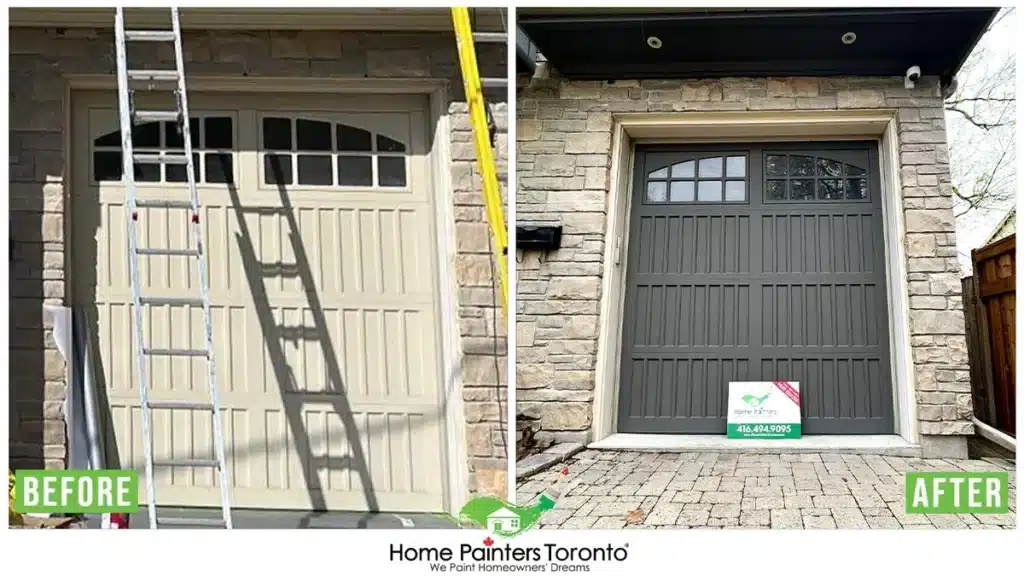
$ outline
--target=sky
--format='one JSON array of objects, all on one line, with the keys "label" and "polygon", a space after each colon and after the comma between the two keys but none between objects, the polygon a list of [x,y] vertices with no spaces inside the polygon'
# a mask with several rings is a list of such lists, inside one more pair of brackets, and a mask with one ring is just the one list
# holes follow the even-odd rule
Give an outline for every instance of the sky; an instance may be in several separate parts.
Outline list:
[{"label": "sky", "polygon": [[[1015,127],[1000,128],[986,132],[974,126],[958,113],[947,111],[946,122],[950,148],[950,159],[954,184],[963,184],[988,171],[1002,152],[1007,139],[1012,142],[1015,137]],[[982,37],[958,78],[961,88],[967,91],[984,83],[1006,62],[1015,58],[1015,35],[1018,15],[1014,12],[1002,19]],[[983,210],[974,210],[957,219],[957,244],[964,276],[970,274],[970,251],[982,246],[1004,216],[1016,204],[1014,199]],[[1005,182],[1011,192],[1016,184],[1016,159],[1012,155],[1009,162],[1004,162],[1000,180]],[[1016,82],[997,84],[1002,97],[1015,97]],[[954,210],[958,213],[964,209],[959,206]],[[1011,109],[1011,117],[1015,119],[1016,113]]]}]

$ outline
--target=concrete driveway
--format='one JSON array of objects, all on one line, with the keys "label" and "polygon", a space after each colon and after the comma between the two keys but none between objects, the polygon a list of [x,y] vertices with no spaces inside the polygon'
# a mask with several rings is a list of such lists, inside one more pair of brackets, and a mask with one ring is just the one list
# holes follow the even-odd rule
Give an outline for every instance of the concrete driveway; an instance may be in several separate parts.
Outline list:
[{"label": "concrete driveway", "polygon": [[[541,528],[587,529],[722,528],[825,529],[848,528],[877,529],[1012,529],[1015,525],[1015,463],[993,457],[980,460],[953,460],[828,453],[818,454],[660,453],[585,450],[561,464],[522,481],[517,488],[517,504],[529,504],[545,488],[554,483],[563,467],[568,467],[570,489],[540,521]],[[903,474],[909,471],[1010,471],[1009,499],[1011,514],[1002,515],[904,515]]]}]

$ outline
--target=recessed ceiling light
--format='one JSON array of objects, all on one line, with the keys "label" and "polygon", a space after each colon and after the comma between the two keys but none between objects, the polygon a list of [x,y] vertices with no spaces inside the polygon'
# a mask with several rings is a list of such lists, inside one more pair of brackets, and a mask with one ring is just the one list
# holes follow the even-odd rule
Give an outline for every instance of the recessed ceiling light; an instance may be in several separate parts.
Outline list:
[{"label": "recessed ceiling light", "polygon": [[847,32],[841,36],[841,40],[844,44],[848,45],[852,44],[856,41],[857,37],[856,33],[852,32]]},{"label": "recessed ceiling light", "polygon": [[655,49],[659,49],[662,47],[662,43],[661,39],[655,36],[649,36],[647,39],[647,43],[651,48]]}]

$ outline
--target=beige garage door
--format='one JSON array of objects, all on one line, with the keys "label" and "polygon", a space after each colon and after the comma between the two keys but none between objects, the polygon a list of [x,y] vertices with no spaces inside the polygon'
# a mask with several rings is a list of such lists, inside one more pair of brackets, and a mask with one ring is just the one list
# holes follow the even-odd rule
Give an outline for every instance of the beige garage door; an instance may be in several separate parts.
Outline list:
[{"label": "beige garage door", "polygon": [[[196,94],[190,100],[204,228],[208,237],[215,352],[220,377],[233,506],[301,509],[443,511],[446,467],[440,378],[436,256],[425,97],[383,96]],[[136,378],[126,234],[126,217],[115,94],[83,92],[74,97],[73,212],[75,304],[93,307],[111,418],[108,436],[115,440],[121,466],[143,469],[140,404]],[[154,410],[155,458],[212,458],[210,415],[198,410]],[[143,326],[153,348],[202,348],[201,308],[147,307]],[[152,399],[205,399],[205,372],[202,360],[156,358],[149,361]],[[179,256],[145,256],[140,267],[143,294],[162,296],[198,294],[196,260]],[[157,469],[157,502],[168,505],[219,505],[217,481],[211,470]],[[140,247],[187,248],[187,216],[179,209],[146,208],[138,213]],[[140,198],[187,198],[182,167],[145,166],[138,174]],[[151,123],[135,130],[136,150],[182,145],[174,124]],[[142,109],[167,109],[171,103],[142,97],[136,99]]]}]

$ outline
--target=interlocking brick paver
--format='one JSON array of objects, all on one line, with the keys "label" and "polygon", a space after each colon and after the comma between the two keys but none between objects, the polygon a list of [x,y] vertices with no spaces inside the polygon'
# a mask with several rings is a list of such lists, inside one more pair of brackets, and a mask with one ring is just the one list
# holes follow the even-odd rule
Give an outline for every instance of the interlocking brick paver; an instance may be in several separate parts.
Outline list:
[{"label": "interlocking brick paver", "polygon": [[533,502],[545,488],[563,478],[559,472],[567,466],[569,486],[555,508],[541,517],[539,524],[544,529],[646,529],[661,528],[886,529],[1013,529],[1016,524],[1015,506],[1006,515],[925,515],[904,513],[904,473],[908,471],[1002,471],[1010,468],[1010,499],[1016,498],[1016,476],[1012,470],[1014,463],[1001,460],[952,460],[830,453],[821,454],[661,453],[586,450],[570,458],[568,462],[536,475],[520,483],[516,494],[520,502]]},{"label": "interlocking brick paver", "polygon": [[799,529],[803,528],[803,521],[799,510],[781,510],[775,509],[770,511],[770,525],[772,529]]},{"label": "interlocking brick paver", "polygon": [[770,512],[767,510],[754,510],[752,511],[741,511],[740,520],[740,525],[753,526],[770,526]]},{"label": "interlocking brick paver", "polygon": [[620,529],[624,527],[626,523],[624,518],[608,517],[601,517],[590,527],[593,529]]},{"label": "interlocking brick paver", "polygon": [[740,505],[738,504],[714,504],[711,510],[711,517],[716,518],[733,517],[738,518],[740,513]]},{"label": "interlocking brick paver", "polygon": [[706,526],[710,517],[709,511],[705,510],[693,510],[684,508],[676,519],[676,524],[694,527]]},{"label": "interlocking brick paver", "polygon": [[858,508],[837,508],[832,510],[832,515],[838,528],[841,529],[864,529],[868,527],[865,517]]},{"label": "interlocking brick paver", "polygon": [[891,516],[866,516],[865,519],[870,529],[901,529],[902,527],[896,519],[890,515]]},{"label": "interlocking brick paver", "polygon": [[673,498],[673,502],[686,503],[694,503],[699,502],[702,496],[703,492],[695,491],[678,491]]},{"label": "interlocking brick paver", "polygon": [[803,518],[804,522],[804,527],[807,529],[835,529],[836,525],[834,519],[830,516],[813,516],[804,514]]}]

